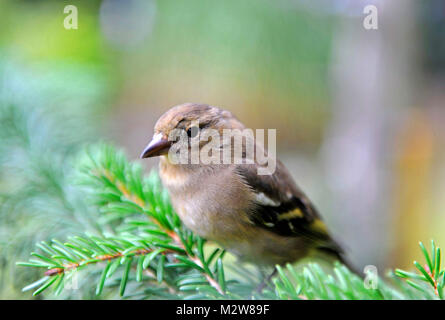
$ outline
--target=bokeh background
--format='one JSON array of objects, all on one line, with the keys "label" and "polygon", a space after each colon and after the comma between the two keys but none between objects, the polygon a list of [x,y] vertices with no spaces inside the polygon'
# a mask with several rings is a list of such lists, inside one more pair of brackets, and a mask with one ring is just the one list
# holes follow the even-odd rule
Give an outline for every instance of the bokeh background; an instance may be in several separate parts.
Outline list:
[{"label": "bokeh background", "polygon": [[[2,0],[0,4],[0,298],[30,298],[19,290],[37,276],[31,272],[15,266],[15,261],[26,260],[37,241],[88,230],[96,217],[71,180],[72,164],[85,145],[102,141],[110,142],[126,150],[130,159],[135,160],[150,138],[155,121],[168,107],[185,102],[202,102],[229,109],[250,128],[277,128],[278,153],[300,186],[316,204],[333,232],[347,248],[353,262],[360,266],[377,265],[382,274],[387,267],[408,267],[421,256],[416,243],[433,239],[445,247],[445,54],[445,2],[441,0],[365,0],[235,0],[215,1],[193,0],[107,0],[72,1]],[[371,3],[378,7],[378,30],[365,30],[363,8]],[[78,29],[66,30],[64,26],[66,4],[78,7]],[[156,165],[157,159],[142,162],[148,169]]]}]

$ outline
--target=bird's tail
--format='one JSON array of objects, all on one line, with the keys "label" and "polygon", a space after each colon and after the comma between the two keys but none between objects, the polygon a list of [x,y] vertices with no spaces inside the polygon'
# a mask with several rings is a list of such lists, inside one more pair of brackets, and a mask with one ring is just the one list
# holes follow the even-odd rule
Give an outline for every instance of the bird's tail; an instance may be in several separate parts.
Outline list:
[{"label": "bird's tail", "polygon": [[329,245],[331,246],[321,246],[317,248],[317,252],[318,251],[324,255],[326,255],[337,260],[341,263],[345,265],[350,271],[357,275],[361,278],[364,278],[364,274],[355,266],[354,266],[346,256],[344,252],[341,248],[341,247],[335,243],[334,242],[335,246]]}]

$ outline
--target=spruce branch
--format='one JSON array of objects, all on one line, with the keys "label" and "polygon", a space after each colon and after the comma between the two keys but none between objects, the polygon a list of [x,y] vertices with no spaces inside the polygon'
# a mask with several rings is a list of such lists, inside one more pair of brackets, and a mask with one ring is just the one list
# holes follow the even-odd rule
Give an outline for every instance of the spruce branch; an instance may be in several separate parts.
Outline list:
[{"label": "spruce branch", "polygon": [[274,279],[275,291],[276,295],[281,299],[310,300],[318,299],[325,300],[354,300],[359,299],[364,300],[370,300],[395,299],[394,292],[388,288],[386,284],[381,281],[378,282],[378,286],[374,288],[367,288],[361,278],[354,274],[344,266],[337,263],[333,270],[333,274],[327,274],[318,264],[310,263],[301,270],[297,270],[294,266],[288,264],[285,269],[277,265],[278,277]]},{"label": "spruce branch", "polygon": [[444,299],[445,275],[445,269],[441,270],[441,249],[435,245],[434,240],[431,240],[431,252],[429,253],[422,242],[418,242],[426,262],[423,267],[419,262],[415,261],[413,263],[419,273],[408,272],[400,269],[395,269],[395,275],[406,280],[406,283],[415,289],[425,294],[429,292],[428,288],[431,288],[437,298]]},{"label": "spruce branch", "polygon": [[[107,267],[104,272],[105,276],[103,277],[98,285],[101,289],[97,291],[100,295],[106,277],[110,277],[116,270],[119,265],[132,260],[135,257],[148,257],[152,259],[159,254],[166,254],[172,251],[165,249],[156,249],[148,247],[143,247],[144,243],[143,239],[137,239],[134,237],[121,238],[113,237],[107,237],[101,238],[94,236],[89,236],[81,237],[78,236],[69,238],[69,242],[63,243],[53,239],[51,243],[42,242],[36,245],[41,251],[41,253],[31,252],[33,258],[28,262],[19,262],[18,265],[32,267],[45,268],[49,269],[43,273],[46,280],[40,288],[34,292],[34,296],[49,287],[48,283],[53,284],[54,282],[50,277],[55,277],[59,279],[63,278],[65,274],[86,267],[87,265],[96,264],[102,262],[108,262]],[[22,289],[25,291],[34,288],[34,284]],[[39,279],[35,284],[41,284]],[[128,275],[129,270],[124,273]]]}]

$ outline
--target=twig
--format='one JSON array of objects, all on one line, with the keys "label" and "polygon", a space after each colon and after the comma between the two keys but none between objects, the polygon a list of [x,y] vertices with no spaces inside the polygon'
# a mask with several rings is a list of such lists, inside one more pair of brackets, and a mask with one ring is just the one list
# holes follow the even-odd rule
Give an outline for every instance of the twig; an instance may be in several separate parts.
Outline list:
[{"label": "twig", "polygon": [[[58,274],[65,273],[68,271],[78,268],[81,264],[86,265],[104,261],[109,261],[123,256],[122,252],[119,252],[115,254],[97,256],[89,260],[81,260],[76,263],[71,263],[64,265],[61,269],[60,267],[47,270],[44,274],[47,276],[53,276]],[[153,251],[152,249],[140,249],[130,252],[134,255],[145,255]],[[161,253],[164,254],[168,253],[171,250],[167,250]]]}]

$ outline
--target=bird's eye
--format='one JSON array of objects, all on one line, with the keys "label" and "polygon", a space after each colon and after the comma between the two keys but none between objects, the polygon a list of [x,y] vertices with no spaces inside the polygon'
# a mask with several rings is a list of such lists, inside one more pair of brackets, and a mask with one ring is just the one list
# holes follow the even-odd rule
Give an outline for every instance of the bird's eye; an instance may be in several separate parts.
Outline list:
[{"label": "bird's eye", "polygon": [[187,133],[188,137],[193,138],[197,136],[199,132],[199,127],[195,126],[193,126],[187,129]]}]

